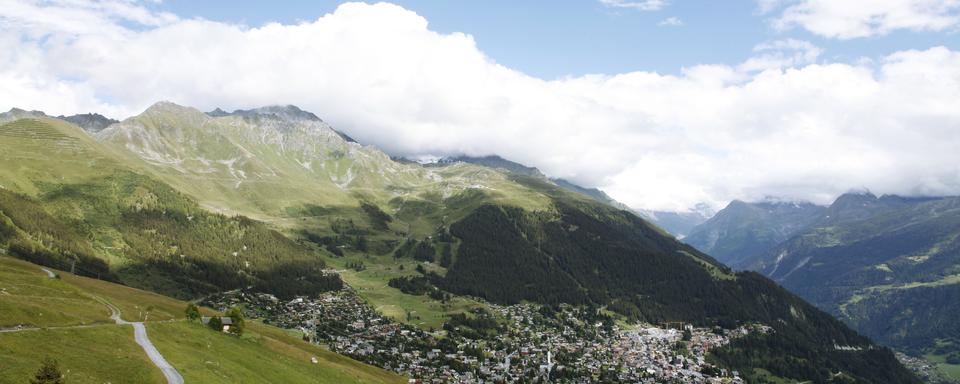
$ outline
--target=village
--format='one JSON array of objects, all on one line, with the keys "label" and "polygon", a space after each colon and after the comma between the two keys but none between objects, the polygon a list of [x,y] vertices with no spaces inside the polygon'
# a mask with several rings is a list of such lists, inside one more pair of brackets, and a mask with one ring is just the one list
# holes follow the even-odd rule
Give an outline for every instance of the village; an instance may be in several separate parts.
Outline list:
[{"label": "village", "polygon": [[305,340],[325,345],[332,351],[408,376],[411,383],[550,382],[584,383],[599,382],[664,383],[743,383],[739,373],[715,367],[705,358],[710,350],[753,332],[769,333],[771,328],[761,325],[742,326],[733,330],[698,328],[683,324],[673,324],[669,327],[643,326],[620,328],[612,318],[596,308],[562,305],[554,307],[526,304],[504,306],[487,303],[488,309],[476,309],[467,314],[451,316],[442,329],[430,332],[382,317],[351,289],[347,288],[310,298],[300,297],[284,302],[269,294],[235,291],[208,298],[203,305],[221,309],[242,305],[246,315],[283,328],[300,330]]}]

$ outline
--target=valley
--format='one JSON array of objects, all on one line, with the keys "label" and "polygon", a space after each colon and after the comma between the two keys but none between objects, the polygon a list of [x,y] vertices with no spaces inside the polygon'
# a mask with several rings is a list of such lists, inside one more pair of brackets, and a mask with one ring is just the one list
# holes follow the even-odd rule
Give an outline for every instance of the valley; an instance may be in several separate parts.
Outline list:
[{"label": "valley", "polygon": [[[689,324],[698,336],[741,334],[696,355],[693,377],[721,376],[733,381],[733,370],[749,381],[770,379],[917,383],[891,353],[757,273],[735,272],[713,258],[682,243],[630,211],[539,173],[512,171],[504,161],[486,165],[460,161],[425,165],[394,160],[377,148],[359,144],[310,113],[291,106],[210,113],[161,101],[142,113],[91,134],[62,120],[32,116],[0,124],[0,186],[0,243],[9,255],[46,266],[190,301],[239,290],[270,295],[282,301],[315,299],[346,290],[356,293],[373,316],[419,335],[449,328],[453,322],[489,312],[497,323],[508,323],[522,311],[562,307],[574,318],[604,317],[602,324],[627,328],[673,323]],[[248,377],[197,366],[182,355],[199,344],[178,345],[168,337],[214,342],[209,334],[196,334],[185,325],[145,324],[159,351],[187,379]],[[634,361],[632,368],[616,364],[630,354],[609,355],[615,360],[561,360],[582,380],[595,380],[604,375],[629,381],[647,376],[645,363]],[[236,348],[271,348],[302,336],[254,326],[259,345],[238,344]],[[439,372],[477,375],[481,361],[442,362]],[[669,348],[660,352],[674,374],[691,363]],[[286,348],[287,352],[257,372],[272,372],[288,362],[283,356],[303,356],[306,347]],[[423,343],[470,343],[478,338],[459,339],[447,332],[424,338]],[[517,344],[483,351],[490,354],[508,354],[515,348],[537,348],[535,340],[520,339]],[[298,365],[283,370],[291,382],[310,381]],[[606,333],[602,343],[629,343],[633,335]],[[385,368],[396,369],[337,346],[328,347]],[[578,339],[567,347],[578,350],[591,348]],[[582,370],[599,364],[613,369]],[[755,326],[764,332],[737,331]]]}]

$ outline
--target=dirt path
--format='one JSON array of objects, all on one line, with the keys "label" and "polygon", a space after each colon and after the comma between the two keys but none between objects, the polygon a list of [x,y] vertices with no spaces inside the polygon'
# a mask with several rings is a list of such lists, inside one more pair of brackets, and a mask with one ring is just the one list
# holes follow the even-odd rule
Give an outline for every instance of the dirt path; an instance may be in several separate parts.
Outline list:
[{"label": "dirt path", "polygon": [[[111,312],[110,318],[114,321],[116,325],[129,325],[133,326],[135,332],[134,334],[136,343],[140,345],[148,356],[153,364],[159,368],[167,380],[168,384],[184,384],[184,379],[174,367],[165,360],[165,359],[149,339],[147,335],[146,328],[142,322],[129,322],[122,319],[120,310],[115,306],[104,299],[100,297],[91,295],[92,298],[109,308]],[[110,324],[89,324],[82,325],[51,327],[24,327],[0,328],[0,333],[43,330],[89,328],[107,326],[113,326]],[[46,268],[40,268],[46,273],[49,278],[56,278],[56,274],[52,271]]]},{"label": "dirt path", "polygon": [[170,364],[165,359],[149,339],[147,335],[145,325],[141,322],[128,322],[122,319],[120,310],[113,305],[99,297],[94,297],[99,301],[109,308],[112,312],[111,317],[118,325],[133,325],[135,332],[135,340],[144,350],[150,359],[163,373],[169,384],[183,384],[184,380],[177,370]]}]

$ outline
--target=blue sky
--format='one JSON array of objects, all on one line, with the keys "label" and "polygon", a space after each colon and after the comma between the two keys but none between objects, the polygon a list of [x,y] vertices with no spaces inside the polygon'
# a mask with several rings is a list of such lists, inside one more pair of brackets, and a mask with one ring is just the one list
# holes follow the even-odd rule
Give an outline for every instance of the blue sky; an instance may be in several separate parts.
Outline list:
[{"label": "blue sky", "polygon": [[[611,74],[639,71],[655,71],[662,74],[678,74],[682,68],[702,64],[722,64],[735,65],[751,57],[755,46],[768,41],[791,38],[809,41],[823,50],[822,58],[834,62],[851,62],[864,57],[874,59],[903,49],[925,49],[935,46],[946,46],[956,50],[960,44],[960,36],[957,32],[897,30],[886,35],[849,40],[824,38],[800,28],[779,31],[771,26],[772,13],[761,14],[759,6],[753,1],[673,0],[660,10],[650,11],[609,7],[592,0],[538,1],[470,0],[402,0],[392,2],[414,11],[429,20],[431,30],[444,33],[461,32],[472,35],[479,48],[498,63],[544,79],[600,73]],[[308,22],[333,11],[342,2],[301,0],[273,2],[247,0],[227,1],[167,0],[155,6],[183,17],[195,17],[256,27],[269,22],[291,23]],[[672,17],[682,21],[682,26],[660,26],[660,22]]]}]

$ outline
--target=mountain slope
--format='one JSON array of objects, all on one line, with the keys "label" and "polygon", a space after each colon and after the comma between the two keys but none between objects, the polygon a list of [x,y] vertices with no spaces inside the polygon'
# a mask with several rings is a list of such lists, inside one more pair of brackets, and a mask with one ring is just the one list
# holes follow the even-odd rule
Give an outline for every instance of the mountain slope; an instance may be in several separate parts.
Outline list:
[{"label": "mountain slope", "polygon": [[[237,212],[266,220],[295,219],[309,216],[309,206],[317,206],[358,212],[362,202],[370,202],[391,213],[402,216],[404,209],[424,208],[434,210],[447,208],[443,201],[461,193],[482,190],[489,200],[534,208],[542,206],[543,198],[520,188],[488,168],[463,163],[437,169],[392,161],[389,156],[375,148],[349,141],[313,115],[279,107],[240,111],[220,117],[211,117],[196,110],[167,103],[158,103],[140,115],[126,120],[97,134],[98,140],[110,146],[131,152],[149,164],[146,171],[197,198],[203,205],[218,211]],[[425,235],[433,230],[431,226],[413,226]]]},{"label": "mountain slope", "polygon": [[[184,319],[186,303],[151,293],[58,271],[58,278],[51,278],[37,265],[0,256],[0,324],[0,329],[9,330],[13,326],[23,326],[27,330],[0,332],[0,383],[25,383],[46,356],[56,357],[68,383],[165,383],[164,377],[135,342],[132,328],[113,324],[110,310],[101,301],[107,302],[120,309],[122,318],[129,321],[145,321],[149,338],[163,355],[184,377],[187,382],[220,383],[255,382],[325,383],[394,383],[405,382],[399,376],[340,356],[291,336],[276,328],[251,322],[242,338],[213,331]],[[317,365],[310,362],[310,356],[318,357]]]},{"label": "mountain slope", "polygon": [[682,240],[698,249],[715,257],[720,261],[735,268],[742,268],[742,263],[755,257],[787,239],[794,234],[810,225],[822,215],[826,208],[807,203],[762,202],[750,203],[735,200],[711,218],[691,230],[689,235]]},{"label": "mountain slope", "polygon": [[960,198],[910,200],[888,197],[889,203],[876,198],[867,206],[875,206],[873,215],[862,214],[848,215],[841,222],[833,221],[839,214],[831,208],[829,219],[773,249],[768,255],[776,255],[780,262],[761,264],[759,269],[817,305],[835,314],[866,334],[885,344],[903,349],[914,354],[922,354],[936,350],[943,355],[960,352],[960,326],[954,319],[960,307]]},{"label": "mountain slope", "polygon": [[267,287],[283,296],[339,287],[339,278],[321,273],[324,263],[313,252],[259,223],[243,217],[227,217],[202,210],[193,200],[163,183],[139,173],[126,163],[137,161],[98,144],[78,127],[56,119],[42,118],[17,120],[0,126],[0,247],[18,257],[61,269],[74,270],[87,276],[99,277],[180,297],[192,297],[214,291],[252,285]]},{"label": "mountain slope", "polygon": [[778,209],[774,207],[735,202],[684,240],[736,267],[759,271],[821,308],[831,313],[873,339],[916,356],[931,355],[935,360],[953,356],[951,360],[960,362],[960,327],[954,318],[960,311],[960,208],[960,198],[908,198],[897,196],[878,196],[868,193],[850,193],[840,196],[830,207]]}]

